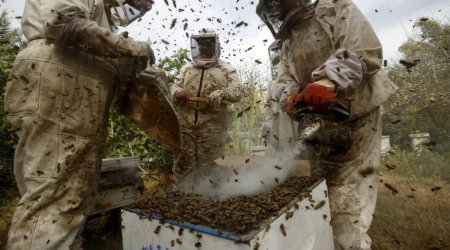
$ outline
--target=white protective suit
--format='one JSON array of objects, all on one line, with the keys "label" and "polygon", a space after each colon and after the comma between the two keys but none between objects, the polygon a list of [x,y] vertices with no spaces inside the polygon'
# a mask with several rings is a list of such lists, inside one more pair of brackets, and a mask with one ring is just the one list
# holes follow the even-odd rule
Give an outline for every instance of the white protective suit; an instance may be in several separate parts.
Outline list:
[{"label": "white protective suit", "polygon": [[[397,89],[381,68],[382,58],[382,49],[379,41],[367,20],[351,0],[320,0],[311,16],[292,25],[287,33],[283,47],[277,84],[297,83],[295,87],[288,90],[282,101],[282,109],[286,110],[287,95],[296,95],[305,88],[306,84],[326,78],[337,84],[337,98],[350,101],[350,118],[340,125],[351,133],[350,142],[347,149],[333,148],[329,151],[320,149],[330,146],[323,144],[317,148],[317,158],[313,165],[313,175],[326,178],[328,183],[329,197],[331,209],[332,223],[336,249],[370,249],[371,241],[367,234],[375,207],[378,183],[378,170],[380,166],[381,138],[381,119],[379,106],[389,98]],[[319,133],[326,134],[326,130]]]},{"label": "white protective suit", "polygon": [[[181,176],[186,174],[195,168],[211,166],[215,160],[221,157],[227,140],[227,131],[231,123],[229,111],[226,104],[224,103],[217,108],[206,107],[201,109],[196,109],[186,104],[181,104],[178,114],[182,136],[182,147],[183,155],[179,161],[174,164],[173,171],[175,175]],[[180,91],[184,90],[188,92],[189,96],[200,97],[208,97],[213,91],[222,90],[224,93],[223,100],[229,103],[241,101],[241,89],[239,77],[234,67],[229,63],[219,59],[216,63],[203,67],[196,66],[192,63],[188,63],[181,69],[176,81],[171,88],[171,92],[174,97]]]},{"label": "white protective suit", "polygon": [[94,202],[107,130],[109,111],[118,82],[118,69],[111,63],[97,56],[127,57],[124,61],[132,67],[141,56],[145,65],[151,50],[147,45],[124,38],[111,32],[102,0],[27,0],[22,18],[22,29],[29,42],[28,46],[17,55],[11,74],[11,79],[7,84],[5,98],[5,109],[7,116],[19,138],[15,153],[15,164],[14,171],[21,198],[13,217],[6,249],[77,249],[81,247],[79,238],[85,220]]}]

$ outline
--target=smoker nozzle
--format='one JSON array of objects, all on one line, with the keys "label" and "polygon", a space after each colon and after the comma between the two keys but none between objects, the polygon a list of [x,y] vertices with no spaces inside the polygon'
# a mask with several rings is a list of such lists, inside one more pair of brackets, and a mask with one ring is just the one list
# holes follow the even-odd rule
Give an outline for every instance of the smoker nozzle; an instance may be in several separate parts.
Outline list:
[{"label": "smoker nozzle", "polygon": [[301,140],[308,141],[312,141],[321,128],[322,127],[322,123],[321,119],[318,118],[311,121],[311,123],[304,127],[304,128],[301,132],[299,138]]}]

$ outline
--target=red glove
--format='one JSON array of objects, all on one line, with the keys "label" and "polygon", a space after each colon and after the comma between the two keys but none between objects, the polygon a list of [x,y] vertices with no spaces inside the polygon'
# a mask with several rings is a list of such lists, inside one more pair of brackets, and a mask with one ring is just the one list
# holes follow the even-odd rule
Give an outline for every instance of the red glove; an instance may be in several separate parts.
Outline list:
[{"label": "red glove", "polygon": [[312,107],[314,112],[319,113],[327,113],[331,111],[330,107],[332,103],[336,100],[336,93],[323,86],[316,83],[309,83],[306,87],[300,94],[294,95],[289,97],[287,105],[287,113],[292,117],[299,116],[295,112],[295,105],[299,102],[304,103],[306,107]]},{"label": "red glove", "polygon": [[189,97],[189,95],[187,91],[183,90],[177,92],[174,94],[174,98],[175,97],[177,101],[183,102],[187,102]]}]

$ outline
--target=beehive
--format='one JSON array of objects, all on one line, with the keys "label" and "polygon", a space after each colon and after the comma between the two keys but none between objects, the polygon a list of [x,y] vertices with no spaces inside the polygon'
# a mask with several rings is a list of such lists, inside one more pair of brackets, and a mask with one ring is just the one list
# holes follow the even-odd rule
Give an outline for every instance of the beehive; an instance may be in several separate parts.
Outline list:
[{"label": "beehive", "polygon": [[[301,187],[296,194],[290,195],[291,190],[286,191],[286,183],[272,191],[263,193],[253,197],[237,197],[220,202],[209,201],[204,198],[192,195],[186,198],[181,194],[169,194],[166,201],[155,200],[148,202],[149,206],[159,206],[155,210],[140,204],[141,208],[122,210],[122,225],[123,245],[125,250],[130,249],[154,250],[159,249],[278,249],[333,249],[333,243],[327,192],[325,180],[301,179],[307,186]],[[257,200],[268,195],[276,200],[266,202]],[[288,179],[286,182],[288,186],[300,180]],[[193,205],[192,201],[197,201],[199,205]],[[154,205],[161,201],[163,205]],[[192,205],[199,208],[191,209]],[[204,205],[209,203],[211,208]],[[166,207],[172,205],[173,209]]]}]

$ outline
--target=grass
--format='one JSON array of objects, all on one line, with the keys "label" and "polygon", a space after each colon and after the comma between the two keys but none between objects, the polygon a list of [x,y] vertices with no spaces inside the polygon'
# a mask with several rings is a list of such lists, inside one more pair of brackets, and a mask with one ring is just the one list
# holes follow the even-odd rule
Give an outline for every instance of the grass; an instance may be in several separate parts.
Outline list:
[{"label": "grass", "polygon": [[[384,167],[380,174],[380,186],[377,205],[372,226],[369,232],[373,241],[373,249],[377,250],[394,249],[450,249],[450,194],[449,175],[450,167],[449,161],[431,152],[424,152],[420,157],[412,153],[407,153],[394,150],[393,154],[385,158],[384,163],[389,167]],[[395,194],[386,187],[386,182],[399,191]]]},{"label": "grass", "polygon": [[9,191],[1,190],[0,193],[0,215],[1,213],[0,220],[0,249],[3,249],[6,243],[7,237],[8,232],[11,221],[12,216],[16,208],[18,201],[19,201],[18,194],[16,191]]}]

